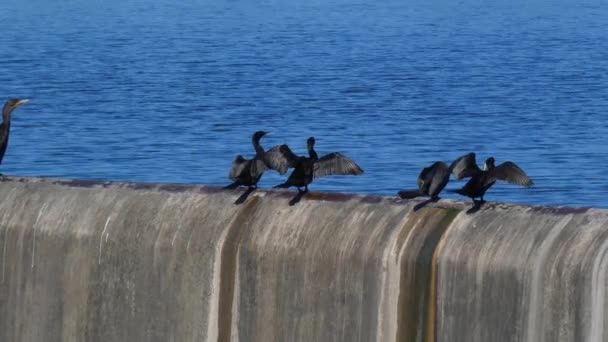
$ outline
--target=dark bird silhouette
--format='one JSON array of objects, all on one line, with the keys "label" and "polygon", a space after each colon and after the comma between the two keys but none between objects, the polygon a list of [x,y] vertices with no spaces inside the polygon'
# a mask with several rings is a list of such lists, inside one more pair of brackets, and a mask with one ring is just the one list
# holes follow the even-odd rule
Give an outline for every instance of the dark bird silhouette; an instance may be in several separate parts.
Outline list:
[{"label": "dark bird silhouette", "polygon": [[[298,188],[300,196],[308,191],[308,185],[316,178],[329,175],[358,175],[363,174],[363,170],[353,161],[349,158],[338,152],[330,153],[319,158],[314,148],[315,142],[315,137],[310,137],[307,141],[308,157],[302,156],[297,156],[291,151],[287,145],[281,145],[279,148],[285,158],[294,169],[286,182],[275,186],[275,188],[288,188],[293,186]],[[303,186],[304,190],[300,190]]]},{"label": "dark bird silhouette", "polygon": [[237,155],[233,161],[229,174],[229,178],[234,182],[224,187],[226,189],[234,189],[240,186],[246,186],[252,189],[257,188],[257,184],[266,169],[273,169],[277,171],[281,174],[285,174],[288,170],[289,164],[288,160],[284,157],[280,150],[281,146],[276,146],[265,152],[260,143],[261,138],[268,133],[260,130],[252,135],[252,142],[256,155],[251,159],[246,159],[241,155]]},{"label": "dark bird silhouette", "polygon": [[402,190],[398,193],[401,198],[410,199],[421,196],[431,196],[431,201],[435,202],[440,199],[439,194],[445,187],[449,180],[450,173],[451,171],[446,163],[442,161],[437,161],[430,166],[423,169],[420,173],[417,180],[418,185],[418,189],[410,190]]},{"label": "dark bird silhouette", "polygon": [[11,114],[13,110],[23,104],[24,104],[30,101],[27,99],[21,99],[11,98],[5,102],[2,112],[3,120],[2,124],[0,126],[0,165],[7,149],[9,137],[11,122]]},{"label": "dark bird silhouette", "polygon": [[[495,167],[495,160],[492,156],[486,160],[482,170],[477,166],[475,153],[469,153],[454,161],[449,168],[458,180],[464,178],[470,177],[470,180],[460,189],[450,191],[472,198],[475,205],[480,205],[484,203],[483,197],[487,190],[498,180],[506,181],[510,183],[529,187],[533,185],[533,181],[526,175],[526,173],[513,162],[507,161]],[[475,198],[480,198],[479,202],[475,201]]]}]

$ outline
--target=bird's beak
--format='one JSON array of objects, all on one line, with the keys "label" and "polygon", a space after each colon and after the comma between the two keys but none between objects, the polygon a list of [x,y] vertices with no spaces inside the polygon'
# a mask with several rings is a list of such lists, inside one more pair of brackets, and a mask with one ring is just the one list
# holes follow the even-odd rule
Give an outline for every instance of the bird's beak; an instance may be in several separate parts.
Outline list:
[{"label": "bird's beak", "polygon": [[21,99],[23,100],[19,100],[15,105],[15,107],[17,107],[30,101],[29,99]]}]

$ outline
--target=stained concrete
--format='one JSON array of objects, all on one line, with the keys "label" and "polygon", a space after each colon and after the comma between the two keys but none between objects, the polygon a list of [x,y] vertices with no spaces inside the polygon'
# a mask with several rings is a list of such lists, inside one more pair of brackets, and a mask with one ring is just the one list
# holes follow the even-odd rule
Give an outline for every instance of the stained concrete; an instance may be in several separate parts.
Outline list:
[{"label": "stained concrete", "polygon": [[606,252],[608,244],[608,210],[529,206],[491,203],[474,214],[467,214],[468,203],[446,200],[415,211],[416,201],[407,202],[391,197],[312,192],[294,206],[287,205],[293,191],[255,191],[243,205],[232,204],[242,191],[224,191],[215,187],[172,184],[152,184],[4,177],[0,184],[0,341],[597,341],[608,340],[606,329]]}]

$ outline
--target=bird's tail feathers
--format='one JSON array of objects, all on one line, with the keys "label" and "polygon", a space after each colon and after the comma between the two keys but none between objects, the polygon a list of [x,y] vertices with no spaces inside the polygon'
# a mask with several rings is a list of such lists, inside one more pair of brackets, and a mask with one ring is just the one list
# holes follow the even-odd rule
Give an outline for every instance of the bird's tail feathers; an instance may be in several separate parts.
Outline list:
[{"label": "bird's tail feathers", "polygon": [[236,189],[240,184],[238,182],[234,182],[228,185],[223,187],[222,189]]},{"label": "bird's tail feathers", "polygon": [[418,190],[402,190],[398,192],[398,194],[399,196],[404,199],[412,199],[424,195]]}]

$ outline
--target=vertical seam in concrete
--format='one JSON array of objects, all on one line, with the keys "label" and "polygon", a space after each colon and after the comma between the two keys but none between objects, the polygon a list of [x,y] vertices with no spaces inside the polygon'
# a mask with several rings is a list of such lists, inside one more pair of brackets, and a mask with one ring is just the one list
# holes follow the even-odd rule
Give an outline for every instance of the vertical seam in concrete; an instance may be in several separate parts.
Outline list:
[{"label": "vertical seam in concrete", "polygon": [[542,333],[542,329],[537,329],[538,321],[542,320],[543,310],[542,310],[544,286],[544,274],[543,269],[547,258],[552,249],[553,244],[557,239],[559,235],[572,219],[572,215],[568,215],[567,219],[552,228],[547,237],[540,245],[537,249],[538,253],[532,264],[531,268],[530,292],[528,305],[527,332],[527,341],[544,341],[544,336],[538,336]]},{"label": "vertical seam in concrete", "polygon": [[435,342],[436,329],[437,309],[436,307],[437,303],[437,254],[438,249],[435,249],[432,259],[431,267],[431,271],[429,285],[429,294],[428,299],[427,310],[426,327],[427,335],[426,342]]},{"label": "vertical seam in concrete", "polygon": [[[400,274],[398,287],[399,287],[397,302],[397,322],[396,341],[405,341],[410,342],[412,335],[407,333],[409,329],[407,329],[408,323],[414,323],[415,326],[417,322],[406,322],[405,313],[404,303],[405,291],[410,289],[405,288],[404,283],[405,272],[404,271],[404,260],[406,255],[405,251],[409,242],[411,237],[415,234],[415,227],[423,221],[423,216],[415,216],[408,219],[405,224],[410,225],[410,220],[417,220],[412,225],[400,247],[400,253],[398,254],[399,262],[398,260]],[[401,227],[401,229],[405,229],[405,227]],[[413,316],[417,318],[417,315]],[[413,328],[417,330],[417,327]]]},{"label": "vertical seam in concrete", "polygon": [[427,318],[426,317],[427,322],[426,327],[427,335],[426,342],[432,342],[436,341],[437,317],[437,306],[438,302],[437,298],[438,276],[438,258],[440,253],[441,243],[445,234],[457,215],[451,212],[439,223],[442,225],[442,232],[435,244],[431,264],[431,270],[429,286],[429,290]]},{"label": "vertical seam in concrete", "polygon": [[605,287],[606,281],[606,268],[605,264],[606,260],[608,244],[608,240],[606,240],[599,247],[598,255],[593,263],[591,287],[591,316],[589,341],[598,341],[602,340],[604,333],[604,325],[603,327],[604,317]]},{"label": "vertical seam in concrete", "polygon": [[244,224],[251,216],[257,206],[259,199],[256,195],[241,205],[243,208],[239,212],[229,228],[223,244],[221,248],[219,285],[218,322],[217,326],[218,332],[217,342],[227,342],[231,340],[232,332],[232,314],[234,302],[236,282],[236,275],[238,259],[237,255],[241,240],[245,232]]},{"label": "vertical seam in concrete", "polygon": [[[438,254],[437,249],[445,233],[459,212],[458,210],[450,209],[442,209],[443,217],[438,223],[431,227],[432,231],[425,236],[423,244],[418,252],[415,270],[417,279],[416,283],[427,281],[420,286],[421,292],[413,308],[408,309],[413,310],[423,309],[418,313],[410,316],[417,317],[416,322],[403,322],[407,318],[403,316],[408,308],[403,308],[403,291],[415,291],[418,286],[414,289],[410,288],[405,288],[403,284],[404,279],[402,274],[400,282],[400,294],[397,300],[399,304],[397,319],[398,319],[396,340],[411,342],[413,337],[416,340],[429,342],[435,340],[437,295],[436,291],[437,273],[437,264],[436,259]],[[421,254],[430,252],[431,248],[430,260],[426,263],[419,259]],[[423,280],[425,269],[428,273],[428,278]],[[413,228],[409,234],[417,234]],[[405,265],[403,258],[400,264]],[[404,329],[408,326],[412,326],[412,328]],[[425,226],[429,223],[422,223]],[[405,270],[400,270],[404,274]]]},{"label": "vertical seam in concrete", "polygon": [[[376,336],[376,341],[384,341],[390,336],[395,337],[397,333],[397,318],[398,307],[394,305],[394,301],[390,297],[391,293],[398,292],[398,284],[395,286],[392,278],[394,273],[398,273],[399,261],[405,247],[410,234],[406,235],[405,242],[399,245],[399,240],[400,234],[410,218],[409,211],[402,218],[397,228],[393,232],[391,237],[384,250],[382,258],[382,284],[379,296],[381,304],[378,307],[378,326]],[[395,261],[391,257],[395,251]]]},{"label": "vertical seam in concrete", "polygon": [[[210,341],[218,341],[219,309],[222,267],[222,253],[224,250],[224,245],[231,228],[238,217],[238,211],[233,218],[229,222],[226,226],[227,228],[222,230],[222,232],[218,238],[213,259],[214,261],[211,290],[209,305],[207,340]],[[191,231],[188,240],[189,245],[193,231]]]}]

